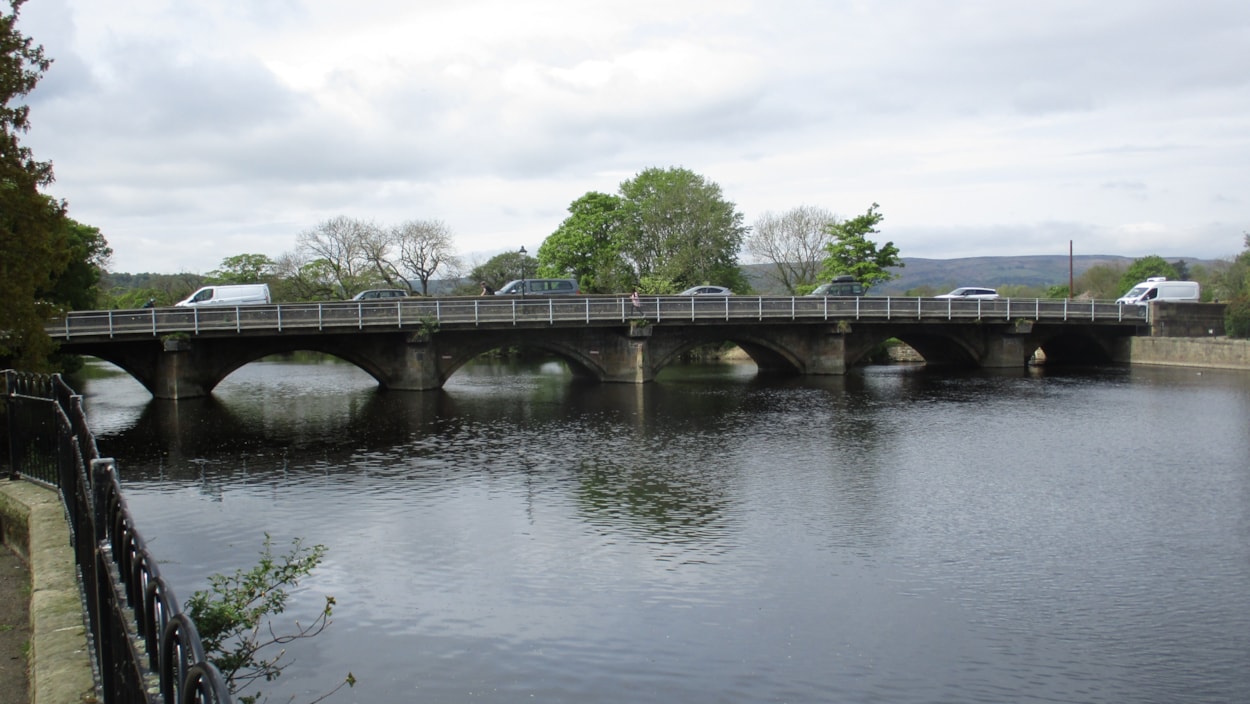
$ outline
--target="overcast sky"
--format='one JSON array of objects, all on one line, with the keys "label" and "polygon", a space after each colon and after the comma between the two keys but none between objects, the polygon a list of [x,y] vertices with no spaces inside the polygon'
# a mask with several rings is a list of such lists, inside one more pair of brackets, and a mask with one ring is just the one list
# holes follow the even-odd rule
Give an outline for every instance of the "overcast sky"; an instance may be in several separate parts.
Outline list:
[{"label": "overcast sky", "polygon": [[531,253],[563,221],[570,203],[589,191],[610,192],[647,167],[684,167],[717,184],[750,224],[762,215],[810,204],[852,218],[877,202],[884,217],[878,239],[895,241],[905,258],[1067,254],[1070,239],[1077,254],[1218,258],[1239,253],[1250,224],[1250,3],[1245,0],[768,0],[195,0],[28,0],[18,26],[56,61],[30,98],[32,127],[23,142],[56,168],[51,194],[69,202],[71,218],[100,228],[114,250],[112,271],[207,272],[235,253],[278,255],[294,249],[297,234],[339,214],[389,225],[413,219],[444,221],[470,264],[524,245]]}]

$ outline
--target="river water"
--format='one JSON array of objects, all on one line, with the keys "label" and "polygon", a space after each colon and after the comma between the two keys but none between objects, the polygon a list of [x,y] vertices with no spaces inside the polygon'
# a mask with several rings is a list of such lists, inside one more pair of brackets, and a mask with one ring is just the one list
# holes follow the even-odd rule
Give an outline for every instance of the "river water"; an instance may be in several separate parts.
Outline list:
[{"label": "river water", "polygon": [[118,457],[128,506],[177,594],[184,599],[214,574],[254,565],[266,532],[282,550],[295,538],[328,546],[327,560],[298,589],[286,616],[308,622],[328,594],[338,600],[333,623],[323,635],[290,645],[293,665],[263,692],[307,702],[352,671],[359,682],[330,701],[384,704],[521,701],[622,704],[809,702],[1250,702],[1250,375],[1206,370],[1151,368],[961,373],[908,366],[871,367],[842,378],[767,379],[746,363],[667,369],[657,382],[641,386],[583,384],[556,362],[471,364],[436,393],[385,393],[349,364],[271,361],[246,365],[203,401],[154,401],[129,377],[105,374],[85,382],[86,408],[103,454]]}]

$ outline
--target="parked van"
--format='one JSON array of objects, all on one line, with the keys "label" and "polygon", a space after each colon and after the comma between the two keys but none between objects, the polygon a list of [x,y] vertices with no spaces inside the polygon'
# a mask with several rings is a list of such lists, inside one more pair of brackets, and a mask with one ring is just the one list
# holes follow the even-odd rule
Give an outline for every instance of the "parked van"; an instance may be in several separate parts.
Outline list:
[{"label": "parked van", "polygon": [[567,294],[571,295],[580,293],[577,282],[572,279],[525,279],[511,281],[495,292],[498,295],[511,295],[515,294],[532,295],[554,295]]},{"label": "parked van", "polygon": [[1152,301],[1200,302],[1199,283],[1192,281],[1169,281],[1164,277],[1152,277],[1143,282],[1137,284],[1127,293],[1115,302],[1121,304],[1134,304],[1145,305]]},{"label": "parked van", "polygon": [[244,284],[242,285],[222,285],[202,287],[186,299],[174,305],[182,307],[217,306],[261,305],[271,303],[270,291],[267,284]]}]

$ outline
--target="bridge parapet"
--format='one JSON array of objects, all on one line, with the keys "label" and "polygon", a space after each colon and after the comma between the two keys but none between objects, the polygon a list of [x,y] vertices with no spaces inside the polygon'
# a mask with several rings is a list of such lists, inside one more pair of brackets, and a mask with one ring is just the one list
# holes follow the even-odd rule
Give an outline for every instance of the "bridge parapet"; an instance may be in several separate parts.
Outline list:
[{"label": "bridge parapet", "polygon": [[675,296],[643,297],[641,310],[634,309],[628,297],[601,296],[509,298],[492,297],[417,298],[383,302],[337,302],[203,308],[168,308],[73,312],[46,327],[53,339],[165,337],[171,335],[273,334],[355,330],[531,327],[616,325],[639,319],[660,323],[718,324],[727,322],[854,321],[889,322],[903,320],[1006,322],[1017,320],[1147,325],[1147,308],[1106,302],[1039,299],[962,300],[908,297],[873,297],[849,298],[743,296]]}]

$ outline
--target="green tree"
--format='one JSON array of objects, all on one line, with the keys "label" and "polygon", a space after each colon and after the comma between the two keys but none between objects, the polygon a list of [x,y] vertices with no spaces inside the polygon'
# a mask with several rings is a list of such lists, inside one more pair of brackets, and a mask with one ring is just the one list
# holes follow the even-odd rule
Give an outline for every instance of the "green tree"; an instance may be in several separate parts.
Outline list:
[{"label": "green tree", "polygon": [[1223,294],[1228,302],[1225,321],[1226,332],[1230,337],[1250,338],[1250,234],[1245,234],[1245,250],[1239,255],[1215,277],[1218,283],[1218,291]]},{"label": "green tree", "polygon": [[622,201],[618,196],[590,191],[572,203],[568,209],[570,215],[561,224],[557,230],[546,238],[537,252],[538,275],[546,277],[576,277],[582,291],[589,293],[602,293],[627,290],[633,283],[632,273],[622,263],[619,238]]},{"label": "green tree", "polygon": [[1245,234],[1245,250],[1230,260],[1217,263],[1210,275],[1209,287],[1214,298],[1223,301],[1229,301],[1243,294],[1250,293],[1250,234]]},{"label": "green tree", "polygon": [[661,293],[660,288],[678,289],[693,285],[709,283],[726,286],[736,291],[745,291],[749,286],[736,259],[747,232],[741,215],[733,203],[725,200],[719,186],[686,169],[678,168],[662,169],[651,167],[619,186],[622,208],[617,239],[623,260],[639,282],[649,282],[649,292]]},{"label": "green tree", "polygon": [[[328,627],[335,602],[334,596],[327,596],[320,612],[306,625],[297,621],[289,632],[274,627],[271,618],[285,611],[289,597],[288,589],[293,589],[321,563],[327,549],[323,545],[305,546],[300,539],[293,540],[291,551],[284,555],[273,555],[270,536],[266,533],[259,563],[249,570],[238,570],[232,575],[215,574],[209,578],[209,589],[195,592],[185,605],[186,612],[195,623],[207,657],[220,671],[233,695],[250,704],[261,700],[260,693],[243,694],[251,685],[275,680],[291,662],[282,660],[287,653],[285,646],[297,640],[314,637]],[[344,680],[332,692],[356,682],[350,671]]]},{"label": "green tree", "polygon": [[869,236],[878,234],[877,225],[884,219],[874,202],[865,214],[845,221],[829,223],[827,229],[833,240],[826,245],[827,256],[822,265],[821,272],[822,279],[831,279],[840,275],[851,275],[867,288],[898,277],[888,269],[904,267],[898,248],[890,241],[879,247]]},{"label": "green tree", "polygon": [[112,253],[99,229],[79,223],[69,218],[64,218],[64,235],[69,255],[65,268],[55,276],[48,289],[38,291],[38,297],[71,310],[94,309],[100,306],[100,294],[99,285],[109,258]]},{"label": "green tree", "polygon": [[477,292],[479,283],[485,283],[497,291],[509,282],[523,277],[530,278],[535,276],[538,269],[538,261],[527,254],[523,255],[517,250],[516,252],[506,252],[493,256],[487,261],[472,268],[469,275],[472,281],[472,289]]},{"label": "green tree", "polygon": [[1076,277],[1074,284],[1075,288],[1075,298],[1080,298],[1101,300],[1118,298],[1121,294],[1120,288],[1120,280],[1123,276],[1124,268],[1119,266],[1100,264],[1089,268]]},{"label": "green tree", "polygon": [[276,269],[276,263],[267,256],[262,254],[249,254],[245,253],[229,257],[223,259],[218,269],[208,272],[206,282],[212,284],[249,284],[267,282],[274,276]]},{"label": "green tree", "polygon": [[1131,263],[1120,279],[1118,296],[1128,292],[1136,284],[1142,282],[1151,277],[1165,277],[1169,279],[1178,279],[1177,273],[1174,266],[1158,255],[1149,255],[1135,260]]},{"label": "green tree", "polygon": [[44,330],[44,323],[58,309],[51,301],[39,300],[40,293],[52,291],[71,258],[70,244],[64,203],[47,198],[39,191],[53,182],[52,164],[35,160],[30,149],[20,144],[19,135],[29,130],[29,106],[16,102],[30,93],[51,64],[42,49],[15,29],[23,0],[9,0],[10,12],[0,13],[0,302],[0,366],[13,366],[34,370],[46,370],[54,345]]}]

